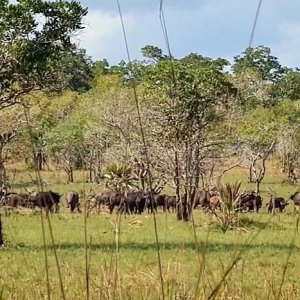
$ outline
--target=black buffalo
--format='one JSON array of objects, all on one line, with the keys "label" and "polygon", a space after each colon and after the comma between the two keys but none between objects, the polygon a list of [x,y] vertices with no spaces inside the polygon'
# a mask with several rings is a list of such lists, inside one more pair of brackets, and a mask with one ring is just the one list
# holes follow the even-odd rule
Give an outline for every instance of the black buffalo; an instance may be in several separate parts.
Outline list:
[{"label": "black buffalo", "polygon": [[176,196],[166,196],[166,207],[168,211],[169,213],[170,211],[170,207],[173,213],[174,211],[175,213],[177,201],[176,200]]},{"label": "black buffalo", "polygon": [[296,191],[298,192],[296,192],[290,196],[290,198],[294,203],[294,209],[296,206],[300,207],[300,192]]},{"label": "black buffalo", "polygon": [[[157,211],[157,206],[156,197],[161,195],[156,195],[152,197],[150,195],[150,193],[148,197],[146,197],[145,202],[145,208],[147,208],[148,213],[158,212]],[[152,198],[153,200],[153,201],[151,200]]]},{"label": "black buffalo", "polygon": [[26,195],[22,195],[15,193],[9,193],[6,197],[7,201],[6,205],[13,207],[23,206],[23,207],[25,206],[25,202],[28,196]]},{"label": "black buffalo", "polygon": [[101,207],[101,205],[105,205],[109,206],[110,202],[110,198],[114,196],[116,193],[112,191],[106,191],[96,196],[95,201],[95,205],[93,207],[97,206],[98,209],[102,208]]},{"label": "black buffalo", "polygon": [[[162,207],[163,211],[165,212],[167,208],[167,195],[165,194],[160,194],[155,196],[154,197],[154,207],[155,205],[154,209],[157,210],[157,207]],[[150,204],[151,206],[151,201]]]},{"label": "black buffalo", "polygon": [[99,210],[102,204],[103,205],[109,206],[108,207],[111,215],[116,206],[118,206],[120,210],[125,204],[125,200],[126,200],[125,196],[121,193],[119,193],[111,191],[106,191],[108,192],[104,192],[96,197],[96,201],[95,206],[96,204]]},{"label": "black buffalo", "polygon": [[250,211],[256,211],[257,214],[262,206],[262,197],[254,192],[245,192],[247,193],[243,193],[239,198],[236,205],[236,210],[239,211],[245,211],[249,212]]},{"label": "black buffalo", "polygon": [[210,206],[210,199],[212,195],[209,191],[205,190],[196,190],[195,193],[193,201],[193,206],[194,210],[197,206],[203,207],[201,208],[206,208]]},{"label": "black buffalo", "polygon": [[128,193],[128,194],[125,200],[125,209],[126,213],[135,213],[142,214],[145,209],[151,202],[151,198],[149,193],[148,192],[140,191],[136,191],[138,192],[134,192]]},{"label": "black buffalo", "polygon": [[271,197],[269,203],[267,204],[268,206],[268,213],[272,213],[273,211],[273,209],[278,208],[281,213],[289,203],[285,201],[285,199],[281,197]]},{"label": "black buffalo", "polygon": [[78,212],[81,212],[80,208],[79,195],[77,192],[71,191],[69,192],[68,192],[66,196],[67,208],[71,207],[70,208],[70,212],[73,213],[76,208]]},{"label": "black buffalo", "polygon": [[4,205],[16,208],[17,207],[33,208],[34,207],[33,198],[31,195],[14,193],[15,192],[10,192],[12,193],[8,193],[4,196],[2,196],[1,203],[3,205]]},{"label": "black buffalo", "polygon": [[51,191],[39,192],[35,195],[32,200],[35,208],[35,206],[36,206],[40,208],[45,208],[47,212],[49,212],[48,211],[57,213],[59,209],[59,205],[61,196],[57,193],[50,190]]}]

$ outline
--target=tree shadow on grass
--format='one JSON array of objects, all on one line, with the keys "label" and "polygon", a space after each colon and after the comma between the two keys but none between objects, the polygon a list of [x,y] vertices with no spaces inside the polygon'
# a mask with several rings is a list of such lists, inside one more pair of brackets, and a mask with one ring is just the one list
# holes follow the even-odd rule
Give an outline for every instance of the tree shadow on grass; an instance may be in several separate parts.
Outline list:
[{"label": "tree shadow on grass", "polygon": [[240,222],[240,226],[246,229],[250,229],[251,230],[256,229],[263,230],[267,229],[278,230],[282,231],[287,229],[286,228],[277,222],[272,222],[272,218],[269,222],[264,222],[256,220],[251,219],[247,217],[243,217],[245,218],[241,218]]},{"label": "tree shadow on grass", "polygon": [[26,190],[26,188],[30,188],[35,187],[37,186],[37,182],[35,180],[34,182],[30,181],[22,181],[24,182],[14,183],[12,184],[11,189],[11,190],[18,189],[22,189]]},{"label": "tree shadow on grass", "polygon": [[[204,244],[200,244],[200,251],[210,253],[220,253],[238,250],[249,251],[256,250],[260,252],[267,251],[282,251],[286,253],[290,250],[295,251],[300,251],[299,247],[295,245],[290,245],[271,243],[252,243],[248,245],[238,244],[234,243],[212,242],[209,241]],[[122,250],[135,252],[148,251],[156,251],[156,243],[122,242],[118,245],[121,252]],[[160,244],[161,250],[196,250],[197,248],[195,242],[178,242],[180,243],[172,242]],[[115,244],[106,242],[102,243],[91,244],[91,251],[100,251],[105,253],[109,253],[115,250]],[[75,251],[84,249],[84,244],[78,243],[60,243],[55,246],[57,250]],[[14,245],[9,245],[8,249],[14,249],[24,251],[44,251],[44,246],[39,246],[24,244],[16,244]],[[48,250],[53,249],[53,245],[48,245]]]}]

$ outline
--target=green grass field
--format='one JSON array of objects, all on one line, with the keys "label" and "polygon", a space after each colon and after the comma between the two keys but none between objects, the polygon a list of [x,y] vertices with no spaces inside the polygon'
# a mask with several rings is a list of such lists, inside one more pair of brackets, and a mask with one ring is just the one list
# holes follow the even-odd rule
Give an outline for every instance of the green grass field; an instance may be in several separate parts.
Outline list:
[{"label": "green grass field", "polygon": [[[291,205],[284,214],[267,215],[265,205],[259,214],[243,214],[241,218],[241,229],[220,233],[213,217],[199,210],[194,211],[194,223],[177,221],[174,214],[165,214],[160,211],[156,216],[162,268],[163,284],[165,299],[300,299],[299,268],[300,262],[299,239],[297,228],[298,213],[294,213]],[[86,299],[86,274],[89,274],[89,299],[163,299],[162,293],[153,219],[152,215],[145,214],[137,216],[121,217],[119,237],[119,252],[116,251],[116,233],[117,215],[91,213],[87,219],[87,252],[89,269],[86,273],[85,260],[85,229],[84,214],[71,214],[64,207],[59,214],[50,217],[55,245],[51,240],[47,221],[44,217],[46,237],[50,293],[51,299],[61,299],[61,288],[53,249],[55,248],[62,277],[62,284],[66,299]],[[40,215],[29,211],[19,210],[3,216],[6,245],[0,252],[0,299],[47,299],[47,285],[43,239]],[[281,184],[282,177],[272,173],[266,178],[262,188],[265,203],[268,196],[268,188],[275,189],[278,194],[287,198],[298,187]],[[70,185],[55,182],[43,188],[63,192],[70,190],[89,190],[91,185],[77,183]],[[237,171],[228,175],[226,180],[233,181],[246,175]],[[17,177],[16,182],[26,183]],[[16,183],[15,189],[22,188]],[[245,188],[251,187],[244,183]]]}]

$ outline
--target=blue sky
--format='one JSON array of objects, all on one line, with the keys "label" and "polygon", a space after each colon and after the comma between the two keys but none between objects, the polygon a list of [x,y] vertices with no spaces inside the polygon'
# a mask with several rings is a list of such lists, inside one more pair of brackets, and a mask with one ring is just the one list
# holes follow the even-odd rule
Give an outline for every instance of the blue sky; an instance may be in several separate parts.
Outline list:
[{"label": "blue sky", "polygon": [[[214,58],[222,57],[232,61],[233,57],[241,53],[248,45],[252,26],[259,0],[164,0],[164,10],[171,49],[174,56],[179,58],[193,52]],[[291,67],[300,66],[300,0],[264,0],[261,9],[253,42],[253,46],[264,45],[271,48],[273,55],[277,56],[281,64]],[[126,54],[116,0],[80,0],[83,6],[89,7],[89,13],[85,20],[86,28],[77,38],[77,42],[86,49],[93,59],[101,59],[106,58],[110,64],[116,64],[122,59],[126,60]],[[140,49],[147,44],[158,46],[164,50],[166,49],[159,20],[159,0],[120,0],[129,46],[131,59],[142,59]]]}]

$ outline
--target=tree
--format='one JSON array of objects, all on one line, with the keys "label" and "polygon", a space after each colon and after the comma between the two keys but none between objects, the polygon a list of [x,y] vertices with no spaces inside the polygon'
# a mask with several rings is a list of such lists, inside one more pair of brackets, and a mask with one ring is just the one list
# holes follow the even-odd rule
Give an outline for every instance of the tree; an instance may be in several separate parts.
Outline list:
[{"label": "tree", "polygon": [[0,186],[7,185],[6,163],[10,156],[13,142],[18,138],[18,134],[22,129],[24,127],[25,121],[22,111],[20,112],[21,107],[16,106],[14,107],[7,107],[1,111],[0,126],[1,130],[0,131]]},{"label": "tree", "polygon": [[262,80],[273,82],[277,82],[281,78],[282,78],[287,69],[281,66],[279,62],[277,57],[273,56],[271,53],[271,49],[263,46],[259,46],[255,48],[249,47],[240,55],[234,57],[234,64],[232,65],[232,69],[235,74],[240,74],[247,70],[247,69],[251,69],[258,72]]},{"label": "tree", "polygon": [[[193,201],[193,196],[199,184],[202,153],[201,151],[206,148],[207,136],[208,129],[214,121],[221,117],[229,98],[234,95],[234,88],[228,81],[219,62],[217,63],[212,60],[196,55],[192,55],[191,57],[180,60],[162,60],[147,70],[145,74],[144,84],[153,107],[153,113],[152,118],[156,120],[160,127],[157,132],[157,136],[164,141],[164,147],[173,149],[174,158],[173,177],[176,189],[177,198],[180,199],[180,209],[177,216],[180,219],[188,220],[190,215]],[[181,199],[181,189],[183,189],[185,196]]]},{"label": "tree", "polygon": [[83,28],[82,23],[82,19],[87,13],[87,9],[81,7],[80,3],[73,1],[50,1],[38,0],[34,1],[20,0],[16,3],[11,3],[7,0],[1,0],[0,6],[0,109],[21,102],[22,96],[36,90],[53,91],[58,91],[67,86],[71,77],[67,57],[73,54],[76,47],[71,43],[71,37]]},{"label": "tree", "polygon": [[[36,167],[40,170],[42,170],[46,164],[48,167],[47,161],[52,159],[51,155],[52,153],[48,151],[46,137],[48,133],[55,129],[55,127],[62,123],[69,118],[71,119],[71,115],[77,108],[80,97],[77,93],[68,91],[61,93],[58,95],[49,95],[48,93],[38,92],[32,92],[29,96],[23,97],[22,102],[23,108],[21,110],[26,112],[28,124],[26,129],[19,132],[18,145],[17,149],[20,149],[19,158],[25,159],[29,162],[28,166],[32,167]],[[34,151],[35,157],[32,157]]]},{"label": "tree", "polygon": [[300,149],[300,110],[297,102],[290,100],[284,100],[274,107],[273,110],[278,123],[278,130],[279,132],[277,149],[278,151],[279,158],[282,164],[283,172],[287,175],[290,182],[295,183],[299,180],[300,174]]},{"label": "tree", "polygon": [[284,94],[283,90],[285,90],[284,85],[285,81],[283,80],[290,71],[287,67],[282,67],[278,60],[278,58],[272,55],[269,47],[259,46],[255,48],[247,48],[241,55],[234,57],[234,62],[232,66],[233,73],[231,77],[233,82],[238,90],[237,103],[243,111],[255,108],[259,106],[268,107],[272,107],[281,99]]},{"label": "tree", "polygon": [[287,175],[289,183],[296,184],[300,177],[300,128],[298,124],[294,124],[296,125],[285,128],[282,132],[279,138],[278,146],[278,150],[280,157],[281,163],[283,168],[283,172]]},{"label": "tree", "polygon": [[280,93],[282,97],[290,99],[294,101],[300,99],[300,72],[298,71],[289,71],[284,76],[278,83],[279,94]]},{"label": "tree", "polygon": [[191,53],[181,59],[181,63],[182,62],[187,65],[191,65],[193,67],[197,66],[200,67],[208,67],[212,65],[213,65],[220,71],[224,70],[224,67],[229,65],[229,63],[227,60],[220,58],[214,60],[214,59],[207,57],[205,57],[196,53]]},{"label": "tree", "polygon": [[45,147],[46,149],[45,134],[48,132],[54,127],[57,125],[56,121],[53,117],[48,115],[44,115],[40,120],[37,125],[34,129],[32,133],[33,134],[31,143],[32,142],[33,142],[35,147],[36,152],[35,150],[36,157],[35,157],[38,170],[43,170],[44,165],[46,162],[46,158]]},{"label": "tree", "polygon": [[94,79],[94,75],[92,67],[92,62],[91,58],[86,55],[86,51],[82,49],[76,49],[66,54],[65,58],[62,62],[63,65],[67,65],[65,70],[66,74],[69,74],[69,80],[67,88],[68,88],[72,91],[85,92],[91,89],[93,80]]},{"label": "tree", "polygon": [[247,162],[246,166],[249,168],[249,182],[255,183],[256,193],[259,194],[260,190],[260,185],[266,174],[266,162],[269,156],[273,151],[278,139],[279,128],[280,120],[276,118],[274,110],[259,108],[251,111],[246,114],[237,122],[235,130],[236,136],[236,143],[241,150],[240,155],[244,157]]},{"label": "tree", "polygon": [[248,112],[259,107],[270,107],[276,103],[271,96],[271,92],[272,86],[268,85],[261,77],[259,72],[254,69],[247,69],[239,74],[235,74],[229,78],[238,90],[237,97],[233,104],[234,108],[240,111],[244,112]]},{"label": "tree", "polygon": [[99,60],[94,62],[93,65],[93,71],[95,75],[95,76],[104,75],[108,74],[109,72],[109,64],[107,60],[105,59],[101,60]]},{"label": "tree", "polygon": [[162,54],[162,50],[159,48],[155,46],[149,45],[145,45],[141,50],[143,56],[152,60],[155,62],[157,62],[167,57]]},{"label": "tree", "polygon": [[74,116],[68,116],[63,122],[59,123],[49,131],[45,135],[44,139],[45,139],[46,148],[52,155],[56,161],[57,165],[61,166],[66,173],[68,177],[68,182],[74,182],[74,169],[82,166],[82,159],[85,154],[85,149],[83,139],[85,120],[75,118]]}]

